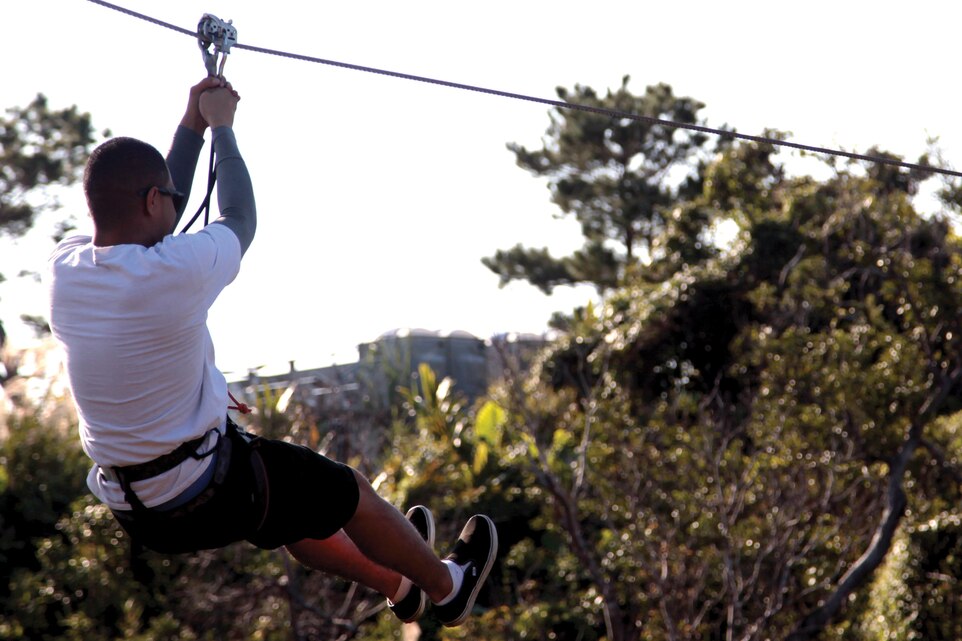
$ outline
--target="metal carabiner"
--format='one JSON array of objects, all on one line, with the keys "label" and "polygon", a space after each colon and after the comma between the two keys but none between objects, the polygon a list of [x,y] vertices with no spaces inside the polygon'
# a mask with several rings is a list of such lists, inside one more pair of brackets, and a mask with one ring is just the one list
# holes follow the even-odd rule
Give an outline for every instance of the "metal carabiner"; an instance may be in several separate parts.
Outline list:
[{"label": "metal carabiner", "polygon": [[[226,58],[230,51],[231,46],[237,43],[237,32],[231,21],[224,22],[212,14],[204,14],[198,24],[197,32],[198,42],[206,69],[210,76],[222,76]],[[214,48],[213,54],[210,50],[212,44]],[[220,57],[220,63],[218,67],[218,57]]]}]

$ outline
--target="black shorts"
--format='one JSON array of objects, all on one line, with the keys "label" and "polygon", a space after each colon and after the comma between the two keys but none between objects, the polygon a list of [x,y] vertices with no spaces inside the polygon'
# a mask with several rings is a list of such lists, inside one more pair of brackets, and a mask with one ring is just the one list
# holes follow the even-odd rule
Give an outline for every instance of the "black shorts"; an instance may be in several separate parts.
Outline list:
[{"label": "black shorts", "polygon": [[353,469],[302,446],[246,435],[230,427],[213,465],[223,466],[208,488],[184,505],[168,511],[114,511],[115,516],[132,538],[147,548],[166,553],[179,553],[222,547],[234,542],[246,540],[261,548],[272,549],[306,539],[325,539],[337,532],[354,516],[359,498],[359,490]]}]

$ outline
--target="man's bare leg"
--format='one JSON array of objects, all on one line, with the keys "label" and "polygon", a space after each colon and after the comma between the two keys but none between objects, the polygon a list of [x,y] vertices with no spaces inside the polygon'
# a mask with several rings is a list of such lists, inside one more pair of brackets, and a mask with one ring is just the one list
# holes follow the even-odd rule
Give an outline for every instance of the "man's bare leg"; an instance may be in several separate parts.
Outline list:
[{"label": "man's bare leg", "polygon": [[363,554],[344,531],[342,529],[328,539],[305,539],[296,543],[286,546],[288,550],[298,561],[307,566],[370,587],[389,599],[394,597],[399,587],[402,578],[400,574],[376,563]]},{"label": "man's bare leg", "polygon": [[403,514],[377,494],[363,475],[355,471],[359,489],[359,500],[357,509],[351,520],[344,526],[344,530],[359,550],[373,562],[408,578],[419,587],[436,603],[450,595],[454,587],[450,572]]}]

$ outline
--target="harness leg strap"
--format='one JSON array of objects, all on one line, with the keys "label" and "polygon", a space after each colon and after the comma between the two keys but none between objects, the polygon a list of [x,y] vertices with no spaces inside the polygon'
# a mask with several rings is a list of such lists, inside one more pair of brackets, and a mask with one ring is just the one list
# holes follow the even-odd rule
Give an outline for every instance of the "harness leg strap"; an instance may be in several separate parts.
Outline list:
[{"label": "harness leg strap", "polygon": [[135,513],[143,513],[148,511],[148,508],[141,502],[139,498],[133,490],[131,483],[121,468],[113,468],[124,494],[125,499],[130,505]]}]

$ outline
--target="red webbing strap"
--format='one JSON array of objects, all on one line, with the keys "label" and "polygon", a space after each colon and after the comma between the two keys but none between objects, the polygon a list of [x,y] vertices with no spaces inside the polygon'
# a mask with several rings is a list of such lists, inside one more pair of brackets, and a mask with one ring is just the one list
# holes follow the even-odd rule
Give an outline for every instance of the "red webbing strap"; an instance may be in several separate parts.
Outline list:
[{"label": "red webbing strap", "polygon": [[235,405],[227,407],[230,410],[236,410],[244,414],[248,414],[252,412],[252,409],[247,405],[238,401],[228,389],[228,394],[231,400]]}]

